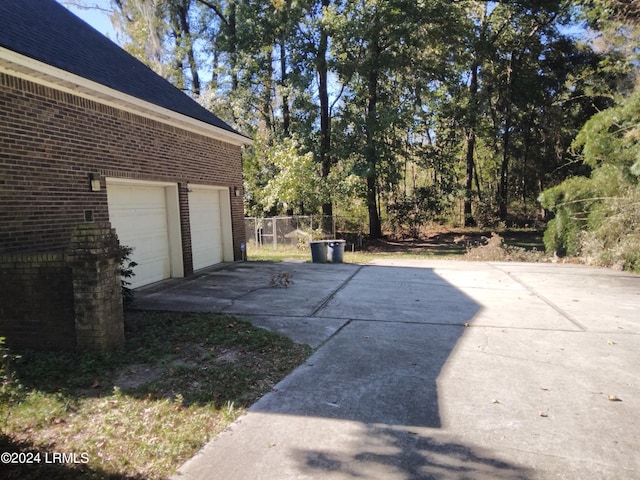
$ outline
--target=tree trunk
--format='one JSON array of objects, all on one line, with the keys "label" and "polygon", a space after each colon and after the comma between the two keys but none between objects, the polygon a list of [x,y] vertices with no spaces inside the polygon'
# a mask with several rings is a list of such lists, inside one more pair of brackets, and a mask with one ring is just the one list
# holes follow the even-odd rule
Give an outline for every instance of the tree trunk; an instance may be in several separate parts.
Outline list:
[{"label": "tree trunk", "polygon": [[371,170],[367,175],[367,200],[369,223],[369,234],[372,239],[377,239],[382,237],[381,224],[378,212],[377,197],[377,177],[375,169],[375,164],[371,165]]},{"label": "tree trunk", "polygon": [[507,91],[505,103],[504,126],[504,131],[502,141],[502,159],[500,173],[500,181],[498,191],[499,218],[503,221],[507,220],[508,212],[508,180],[509,154],[512,119],[512,73],[514,62],[514,57],[512,53],[509,63],[507,73]]},{"label": "tree trunk", "polygon": [[282,9],[281,27],[279,40],[280,60],[280,83],[282,91],[282,104],[283,126],[283,135],[287,138],[289,135],[291,113],[290,115],[289,97],[287,93],[288,82],[287,63],[286,34],[286,26],[288,23],[288,13],[292,2],[288,1],[286,7]]},{"label": "tree trunk", "polygon": [[283,134],[285,137],[289,137],[290,123],[290,115],[289,98],[287,93],[287,84],[286,49],[284,38],[280,38],[280,71],[282,94],[282,104],[283,126]]},{"label": "tree trunk", "polygon": [[498,201],[499,205],[499,216],[500,220],[506,220],[508,215],[508,183],[509,149],[511,122],[510,109],[509,107],[505,124],[505,131],[503,135],[503,151],[500,174],[499,195]]},{"label": "tree trunk", "polygon": [[265,132],[269,135],[273,134],[272,110],[272,89],[273,69],[272,54],[268,52],[268,58],[265,62],[265,72],[262,81],[263,92],[261,96],[262,110],[261,112],[264,123]]},{"label": "tree trunk", "polygon": [[[325,182],[328,178],[332,165],[330,153],[331,145],[331,123],[329,108],[328,79],[327,53],[328,51],[328,34],[324,23],[321,27],[319,44],[317,62],[317,68],[319,79],[320,124],[320,148],[319,157],[321,165],[321,175]],[[333,212],[331,198],[322,204],[322,213],[326,216],[332,216]],[[323,9],[329,7],[331,0],[322,0],[322,5]]]},{"label": "tree trunk", "polygon": [[[378,78],[378,71],[373,67],[369,73],[368,86],[368,104],[366,124],[366,139],[367,143],[366,152],[366,160],[368,165],[367,176],[367,205],[369,217],[369,232],[372,239],[382,238],[381,224],[378,211],[377,192],[377,173],[376,168],[378,152],[376,142],[377,118],[377,100]],[[377,45],[372,45],[370,48],[377,50]]]},{"label": "tree trunk", "polygon": [[232,91],[235,92],[239,90],[238,65],[238,56],[237,49],[238,45],[237,32],[237,25],[236,4],[234,0],[230,6],[231,9],[227,25],[229,41],[229,47],[231,63],[230,69],[232,80]]},{"label": "tree trunk", "polygon": [[187,42],[187,47],[186,51],[187,55],[187,59],[191,73],[191,77],[192,81],[191,90],[192,95],[197,96],[201,94],[201,86],[198,71],[198,69],[193,48],[193,43],[190,32],[190,28],[188,20],[188,5],[183,4],[177,8],[177,12],[182,34],[181,42]]},{"label": "tree trunk", "polygon": [[478,80],[478,73],[479,65],[477,59],[474,59],[471,70],[471,77],[469,89],[469,118],[468,127],[466,138],[466,165],[465,186],[464,209],[464,226],[476,226],[472,213],[473,183],[475,166],[474,163],[476,137],[475,132],[477,120],[477,102]]}]

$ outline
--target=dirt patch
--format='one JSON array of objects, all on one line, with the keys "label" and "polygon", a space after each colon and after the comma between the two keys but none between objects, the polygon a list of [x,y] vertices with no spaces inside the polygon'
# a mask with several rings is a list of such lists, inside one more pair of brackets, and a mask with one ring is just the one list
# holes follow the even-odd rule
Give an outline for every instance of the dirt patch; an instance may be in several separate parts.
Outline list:
[{"label": "dirt patch", "polygon": [[550,256],[539,250],[534,246],[528,248],[511,244],[507,244],[502,236],[494,232],[490,237],[476,245],[472,245],[468,246],[464,257],[466,260],[485,261],[507,261],[530,262],[547,262],[551,260]]},{"label": "dirt patch", "polygon": [[204,368],[211,363],[230,365],[238,363],[243,355],[241,351],[230,347],[210,349],[197,344],[185,344],[178,347],[181,354],[156,364],[131,364],[116,374],[113,385],[123,390],[135,390],[146,384],[160,380],[170,371],[177,368]]},{"label": "dirt patch", "polygon": [[137,364],[127,366],[122,372],[118,373],[114,381],[114,386],[115,386],[124,390],[135,389],[145,384],[156,380],[160,378],[165,369],[165,367],[161,365]]}]

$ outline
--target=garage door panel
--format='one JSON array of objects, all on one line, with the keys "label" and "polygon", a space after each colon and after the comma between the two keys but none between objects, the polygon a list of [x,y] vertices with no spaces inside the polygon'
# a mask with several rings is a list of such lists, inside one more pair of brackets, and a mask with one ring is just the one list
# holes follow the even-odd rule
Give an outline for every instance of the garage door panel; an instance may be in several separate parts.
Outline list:
[{"label": "garage door panel", "polygon": [[130,279],[133,288],[171,277],[165,188],[161,186],[124,185],[108,184],[107,190],[110,220],[122,244],[134,248],[130,259],[138,264],[134,269],[135,276]]},{"label": "garage door panel", "polygon": [[219,190],[192,188],[189,197],[192,243],[193,268],[198,269],[217,264],[223,261],[223,249],[221,219],[220,196]]}]

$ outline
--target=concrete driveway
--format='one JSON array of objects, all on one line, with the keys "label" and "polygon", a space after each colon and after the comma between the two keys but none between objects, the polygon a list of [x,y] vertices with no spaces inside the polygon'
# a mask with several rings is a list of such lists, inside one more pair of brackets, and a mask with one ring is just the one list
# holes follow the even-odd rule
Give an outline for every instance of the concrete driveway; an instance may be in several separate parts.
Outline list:
[{"label": "concrete driveway", "polygon": [[[173,479],[446,479],[640,479],[640,277],[609,270],[556,264],[482,263],[420,260],[412,261],[379,261],[364,266],[351,264],[239,263],[183,280],[171,280],[137,292],[138,308],[227,312],[316,347],[316,353],[178,471]],[[288,288],[275,288],[269,285],[280,278],[292,281]]]}]

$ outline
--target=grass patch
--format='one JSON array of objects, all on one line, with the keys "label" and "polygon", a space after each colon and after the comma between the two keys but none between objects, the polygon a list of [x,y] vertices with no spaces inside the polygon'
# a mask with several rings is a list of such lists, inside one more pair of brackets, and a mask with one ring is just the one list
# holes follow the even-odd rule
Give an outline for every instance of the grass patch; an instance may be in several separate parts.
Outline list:
[{"label": "grass patch", "polygon": [[[492,247],[497,246],[490,241],[496,234],[492,231],[474,228],[448,230],[440,232],[432,232],[420,239],[387,238],[375,241],[365,241],[365,249],[352,251],[351,244],[347,243],[343,259],[345,263],[365,264],[379,258],[400,259],[443,259],[541,261],[544,250],[541,232],[533,229],[507,229],[499,230],[500,248],[483,249],[469,256],[470,251],[475,250],[488,244]],[[251,242],[248,247],[248,260],[277,262],[286,261],[311,262],[311,255],[309,245],[293,246],[278,245],[276,249],[271,245],[258,246]]]},{"label": "grass patch", "polygon": [[[41,463],[29,465],[10,464],[7,478],[34,479],[40,478],[151,479],[166,478],[282,378],[305,360],[311,352],[310,348],[231,316],[216,314],[149,312],[133,312],[126,315],[127,342],[122,350],[108,355],[26,352],[11,364],[3,386],[0,432],[0,450],[40,455]],[[75,454],[77,462],[43,463],[59,453]]]},{"label": "grass patch", "polygon": [[[420,244],[402,245],[391,242],[380,242],[373,248],[361,251],[345,251],[343,257],[343,263],[364,264],[380,258],[415,258],[419,259],[455,257],[463,255],[466,251],[465,247],[457,245],[440,247],[426,247]],[[274,262],[293,261],[311,263],[311,255],[309,247],[303,248],[279,246],[275,250],[272,246],[252,247],[248,252],[248,261]]]}]

